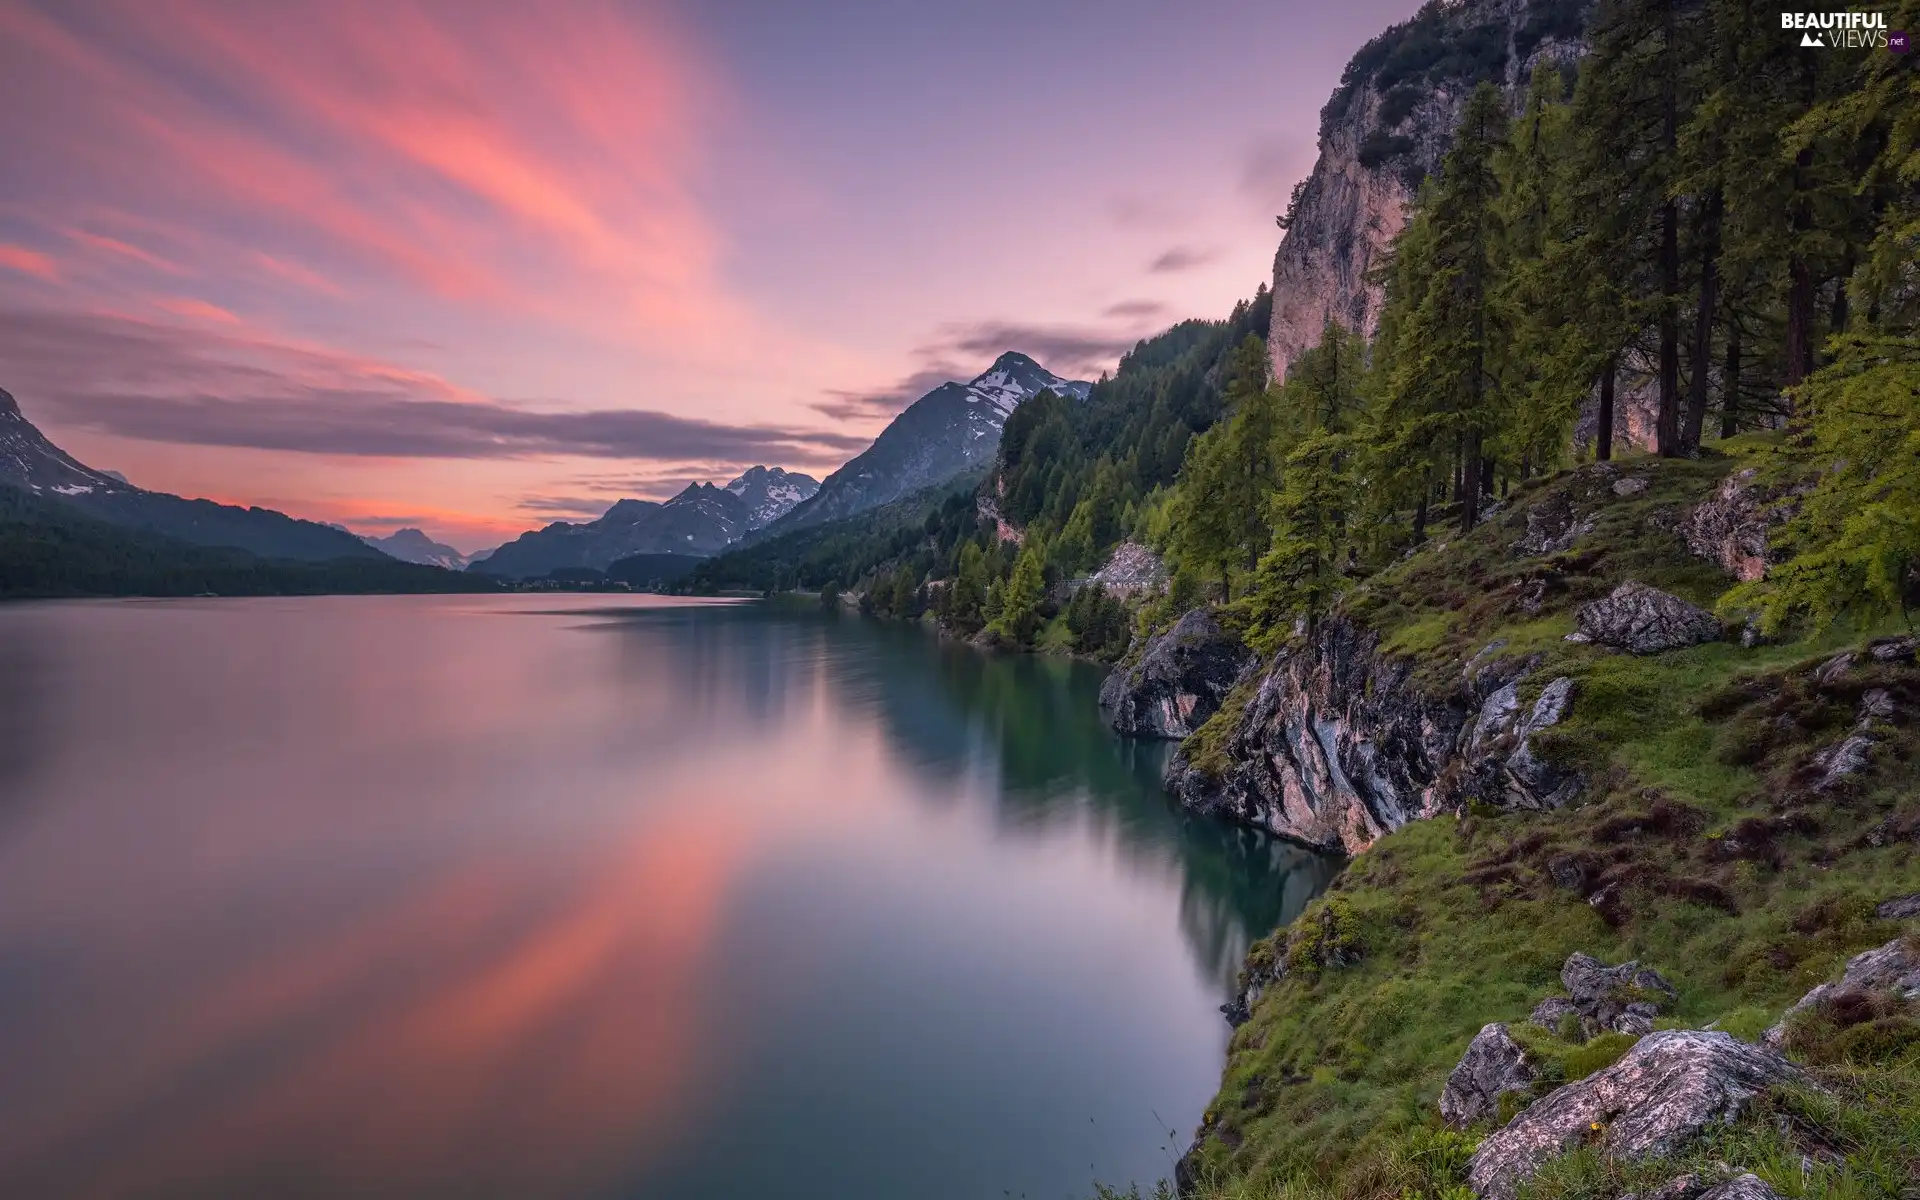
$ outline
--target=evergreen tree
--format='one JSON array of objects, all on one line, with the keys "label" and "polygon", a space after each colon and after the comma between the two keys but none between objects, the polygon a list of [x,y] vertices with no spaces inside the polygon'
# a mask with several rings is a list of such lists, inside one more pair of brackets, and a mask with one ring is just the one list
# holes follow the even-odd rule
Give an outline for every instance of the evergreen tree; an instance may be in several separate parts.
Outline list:
[{"label": "evergreen tree", "polygon": [[1425,444],[1429,463],[1436,441],[1455,450],[1461,529],[1471,529],[1477,522],[1486,471],[1483,457],[1488,437],[1499,427],[1501,401],[1497,375],[1504,336],[1496,304],[1496,248],[1502,237],[1493,160],[1506,135],[1506,118],[1500,92],[1484,83],[1471,95],[1439,178],[1423,197],[1425,278],[1417,283],[1418,299],[1410,305],[1395,354],[1393,388],[1414,444]]},{"label": "evergreen tree", "polygon": [[1348,472],[1351,438],[1347,435],[1320,432],[1303,440],[1288,455],[1283,484],[1273,504],[1274,534],[1270,550],[1261,558],[1248,604],[1253,623],[1252,643],[1266,651],[1286,637],[1296,616],[1305,618],[1310,625],[1326,612],[1342,586],[1341,564],[1347,550],[1347,511],[1353,487]]}]

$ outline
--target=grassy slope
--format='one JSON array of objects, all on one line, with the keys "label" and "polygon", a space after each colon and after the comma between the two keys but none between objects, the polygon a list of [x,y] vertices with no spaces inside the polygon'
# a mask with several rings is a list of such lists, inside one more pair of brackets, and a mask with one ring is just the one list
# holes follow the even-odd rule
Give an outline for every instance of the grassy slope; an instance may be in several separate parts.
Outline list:
[{"label": "grassy slope", "polygon": [[[1472,1139],[1448,1135],[1436,1124],[1439,1088],[1473,1034],[1487,1021],[1516,1022],[1558,985],[1558,967],[1572,950],[1655,965],[1681,990],[1670,1024],[1721,1027],[1750,1038],[1851,954],[1901,933],[1871,915],[1876,901],[1920,889],[1914,727],[1904,727],[1879,750],[1866,782],[1818,796],[1806,786],[1805,759],[1851,723],[1861,690],[1877,682],[1903,696],[1903,722],[1920,707],[1920,673],[1911,668],[1857,671],[1828,688],[1809,682],[1810,667],[1879,630],[1842,629],[1796,643],[1745,650],[1726,642],[1644,659],[1566,643],[1574,606],[1632,577],[1709,605],[1728,584],[1716,568],[1689,556],[1675,530],[1679,514],[1757,447],[1735,442],[1732,455],[1695,462],[1627,461],[1618,473],[1648,476],[1650,488],[1623,499],[1591,468],[1536,485],[1471,536],[1431,547],[1372,580],[1349,604],[1432,682],[1457,673],[1466,658],[1499,637],[1512,653],[1540,653],[1532,689],[1563,673],[1578,681],[1570,718],[1540,742],[1546,753],[1582,764],[1593,783],[1579,808],[1551,815],[1482,813],[1417,823],[1386,837],[1352,863],[1317,911],[1294,926],[1291,959],[1306,966],[1270,989],[1234,1038],[1202,1152],[1210,1196],[1454,1194]],[[1915,1027],[1898,1015],[1826,1042],[1808,1033],[1801,1051],[1823,1061],[1841,1095],[1876,1089],[1875,1102],[1831,1107],[1823,1140],[1849,1162],[1801,1176],[1798,1142],[1757,1121],[1701,1150],[1767,1173],[1785,1194],[1899,1195],[1920,1173]],[[1559,494],[1599,512],[1593,532],[1553,558],[1520,558],[1511,551],[1529,507]],[[1613,1196],[1631,1173],[1580,1155],[1538,1185],[1541,1196]],[[1599,908],[1554,884],[1546,866],[1556,855],[1574,855],[1593,879],[1621,882],[1621,900]],[[1538,1049],[1574,1078],[1609,1063],[1631,1043],[1617,1036],[1580,1047],[1537,1037]],[[1334,937],[1358,949],[1359,962],[1314,970],[1316,941]],[[1865,835],[1892,820],[1906,832],[1877,847]],[[1546,605],[1530,615],[1516,601],[1542,582]],[[1255,948],[1255,954],[1287,955],[1289,930]]]}]

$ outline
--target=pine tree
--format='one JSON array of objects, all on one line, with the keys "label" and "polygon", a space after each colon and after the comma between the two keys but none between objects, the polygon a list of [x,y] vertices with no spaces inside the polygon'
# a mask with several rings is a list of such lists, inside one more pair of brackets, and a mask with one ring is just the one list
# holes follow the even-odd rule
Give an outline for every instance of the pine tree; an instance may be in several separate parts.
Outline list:
[{"label": "pine tree", "polygon": [[1283,484],[1273,503],[1274,535],[1269,551],[1260,559],[1248,604],[1253,623],[1252,644],[1269,651],[1288,635],[1295,617],[1305,618],[1310,626],[1326,612],[1342,587],[1341,564],[1347,550],[1347,512],[1353,489],[1348,467],[1351,455],[1351,436],[1334,433],[1319,433],[1302,440],[1287,457]]},{"label": "pine tree", "polygon": [[1470,97],[1438,180],[1423,197],[1425,277],[1399,331],[1392,387],[1404,416],[1403,441],[1429,448],[1421,457],[1430,462],[1435,441],[1450,442],[1454,450],[1463,531],[1477,524],[1486,441],[1499,424],[1498,352],[1504,337],[1496,305],[1496,247],[1502,237],[1493,159],[1507,132],[1503,100],[1492,84],[1482,84]]}]

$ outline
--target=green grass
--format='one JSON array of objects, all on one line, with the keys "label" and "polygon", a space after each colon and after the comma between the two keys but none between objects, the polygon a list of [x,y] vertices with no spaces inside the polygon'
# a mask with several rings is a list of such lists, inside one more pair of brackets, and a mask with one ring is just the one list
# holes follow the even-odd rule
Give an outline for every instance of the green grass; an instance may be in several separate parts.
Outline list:
[{"label": "green grass", "polygon": [[[1850,725],[1862,690],[1883,685],[1920,710],[1920,670],[1867,666],[1828,686],[1810,679],[1820,661],[1891,627],[1839,627],[1815,638],[1747,649],[1728,641],[1646,658],[1565,642],[1576,606],[1634,578],[1710,607],[1730,581],[1684,549],[1677,517],[1768,441],[1755,437],[1701,462],[1626,460],[1610,477],[1588,469],[1533,483],[1484,527],[1383,570],[1348,598],[1347,615],[1379,630],[1383,647],[1415,662],[1415,685],[1441,692],[1458,686],[1464,661],[1499,639],[1498,657],[1535,657],[1522,702],[1560,674],[1575,679],[1575,701],[1563,724],[1535,738],[1536,753],[1580,770],[1589,786],[1576,808],[1549,814],[1483,812],[1419,822],[1388,835],[1354,859],[1325,898],[1253,952],[1295,968],[1270,987],[1232,1039],[1221,1088],[1207,1115],[1196,1160],[1203,1198],[1452,1196],[1462,1181],[1455,1169],[1432,1169],[1441,1083],[1482,1024],[1506,1020],[1558,1078],[1577,1079],[1616,1060],[1632,1042],[1620,1034],[1578,1043],[1519,1027],[1537,1001],[1559,990],[1558,968],[1573,950],[1657,967],[1680,991],[1662,1026],[1710,1026],[1753,1038],[1850,955],[1901,933],[1872,914],[1881,899],[1920,890],[1920,859],[1909,840],[1867,836],[1875,829],[1920,827],[1920,721],[1892,730],[1867,776],[1827,793],[1811,790],[1806,762]],[[1920,1025],[1911,1013],[1887,1012],[1797,1025],[1793,1053],[1818,1069],[1826,1092],[1773,1095],[1755,1117],[1668,1162],[1636,1167],[1571,1155],[1534,1183],[1535,1197],[1613,1197],[1710,1160],[1757,1171],[1785,1195],[1913,1196],[1888,1181],[1917,1179]],[[1527,558],[1513,554],[1531,506],[1570,497],[1594,529],[1561,555]],[[1228,768],[1226,746],[1252,685],[1187,743],[1192,761],[1215,774]],[[1563,855],[1578,862],[1590,882],[1578,893],[1557,886],[1547,864]],[[1646,476],[1644,492],[1614,497],[1612,478]],[[1803,1177],[1800,1157],[1816,1144],[1829,1157]],[[1587,899],[1602,882],[1617,885],[1599,908]],[[1330,934],[1352,953],[1321,953]]]}]

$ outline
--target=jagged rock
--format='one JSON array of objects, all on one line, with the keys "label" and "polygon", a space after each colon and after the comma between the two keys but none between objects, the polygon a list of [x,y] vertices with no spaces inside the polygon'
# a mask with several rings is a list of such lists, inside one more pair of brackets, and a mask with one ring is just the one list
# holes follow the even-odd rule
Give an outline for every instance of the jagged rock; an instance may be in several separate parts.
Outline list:
[{"label": "jagged rock", "polygon": [[1191,760],[1184,746],[1168,766],[1168,786],[1185,807],[1253,825],[1298,842],[1336,852],[1356,852],[1390,830],[1478,799],[1501,805],[1547,806],[1564,802],[1579,790],[1580,780],[1539,763],[1531,754],[1515,757],[1540,723],[1559,720],[1572,696],[1571,684],[1549,686],[1524,722],[1515,696],[1512,725],[1475,743],[1479,715],[1492,695],[1515,681],[1527,662],[1486,662],[1444,695],[1430,695],[1412,682],[1413,663],[1380,654],[1377,633],[1335,617],[1274,657],[1251,682],[1251,694],[1221,746],[1225,769],[1216,774]]},{"label": "jagged rock", "polygon": [[1550,1159],[1591,1140],[1611,1158],[1637,1158],[1672,1153],[1710,1125],[1735,1120],[1757,1093],[1772,1085],[1801,1079],[1799,1070],[1773,1050],[1744,1043],[1721,1031],[1673,1030],[1647,1034],[1616,1063],[1582,1080],[1567,1084],[1527,1108],[1483,1142],[1468,1164],[1469,1183],[1482,1200],[1512,1200],[1519,1186]]},{"label": "jagged rock", "polygon": [[1564,489],[1544,495],[1527,510],[1527,528],[1525,534],[1513,544],[1512,549],[1518,554],[1534,556],[1564,553],[1580,538],[1591,532],[1594,526],[1594,518],[1575,511],[1572,498]]},{"label": "jagged rock", "polygon": [[1920,916],[1920,892],[1887,900],[1876,907],[1875,913],[1878,918],[1884,920],[1904,920]]},{"label": "jagged rock", "polygon": [[1564,1017],[1570,1013],[1579,1016],[1583,1036],[1590,1038],[1604,1031],[1642,1035],[1652,1031],[1653,1021],[1678,993],[1658,972],[1630,961],[1611,967],[1583,952],[1575,952],[1566,960],[1560,978],[1570,997],[1552,997],[1538,1005],[1528,1019],[1546,1030],[1557,1032]]},{"label": "jagged rock", "polygon": [[1723,635],[1720,623],[1712,614],[1682,599],[1640,583],[1629,581],[1618,586],[1609,596],[1581,607],[1576,614],[1577,630],[1590,641],[1640,654],[1653,654],[1717,640]]},{"label": "jagged rock", "polygon": [[1187,737],[1214,713],[1242,673],[1253,662],[1253,655],[1239,640],[1222,629],[1210,610],[1202,608],[1186,613],[1171,629],[1149,640],[1139,661],[1111,672],[1102,687],[1099,701],[1114,728],[1123,734],[1170,739]]},{"label": "jagged rock", "polygon": [[1615,496],[1624,498],[1644,493],[1650,487],[1650,481],[1645,475],[1633,475],[1617,479],[1612,485],[1611,490]]},{"label": "jagged rock", "polygon": [[1778,1193],[1756,1175],[1746,1173],[1700,1194],[1697,1200],[1782,1200]]},{"label": "jagged rock", "polygon": [[1551,1033],[1558,1033],[1567,1016],[1582,1017],[1580,1009],[1572,1000],[1562,996],[1554,996],[1541,1001],[1532,1011],[1529,1016],[1529,1022]]},{"label": "jagged rock", "polygon": [[1526,1052],[1510,1035],[1506,1025],[1494,1023],[1483,1027],[1469,1045],[1461,1061],[1449,1075],[1440,1099],[1442,1117],[1458,1129],[1498,1116],[1500,1096],[1510,1092],[1529,1094],[1539,1074]]},{"label": "jagged rock", "polygon": [[1820,984],[1807,993],[1784,1013],[1780,1021],[1764,1033],[1762,1040],[1767,1046],[1783,1046],[1789,1021],[1797,1014],[1848,993],[1881,993],[1906,1001],[1920,1000],[1920,955],[1903,939],[1896,939],[1879,947],[1862,952],[1849,960],[1839,981]]},{"label": "jagged rock", "polygon": [[1727,476],[1712,495],[1693,507],[1682,522],[1682,533],[1689,550],[1698,557],[1718,563],[1727,573],[1744,582],[1763,578],[1769,564],[1768,530],[1771,523],[1766,489],[1756,482],[1758,472],[1750,467]]},{"label": "jagged rock", "polygon": [[[1860,773],[1871,765],[1873,749],[1884,731],[1876,727],[1892,718],[1898,709],[1892,691],[1875,687],[1864,692],[1856,713],[1856,722],[1851,732],[1839,742],[1815,754],[1810,765],[1820,774],[1813,787],[1819,791],[1829,790],[1850,776]],[[1816,674],[1824,674],[1841,658],[1846,659],[1846,666],[1834,671],[1823,683],[1832,683],[1852,665],[1852,655],[1842,655],[1824,665]]]}]

